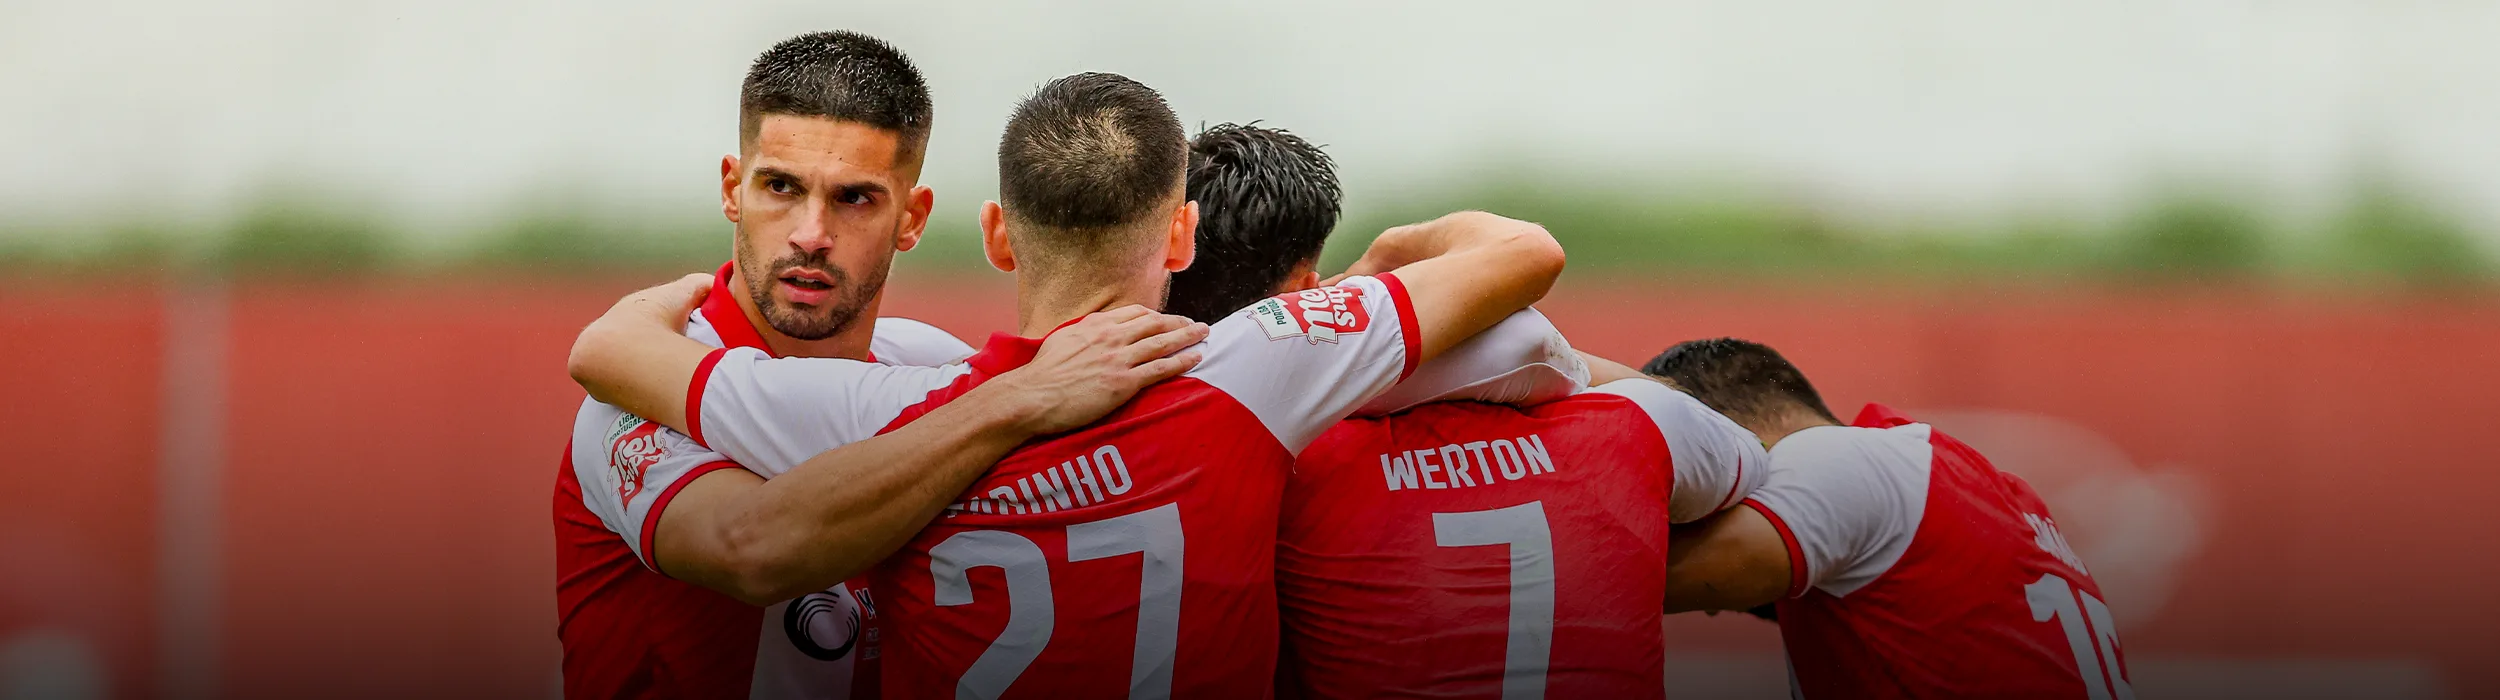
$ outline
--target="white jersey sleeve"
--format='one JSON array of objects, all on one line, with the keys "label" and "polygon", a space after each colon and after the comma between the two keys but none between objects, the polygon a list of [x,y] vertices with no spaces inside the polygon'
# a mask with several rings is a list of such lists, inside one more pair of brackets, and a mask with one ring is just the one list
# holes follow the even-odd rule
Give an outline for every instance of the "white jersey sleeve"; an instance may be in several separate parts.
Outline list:
[{"label": "white jersey sleeve", "polygon": [[679,433],[616,408],[586,399],[577,414],[572,436],[570,465],[580,486],[585,506],[610,530],[620,536],[645,566],[655,569],[649,554],[659,516],[681,487],[708,472],[740,466]]},{"label": "white jersey sleeve", "polygon": [[1311,289],[1262,300],[1213,324],[1202,346],[1204,361],[1184,375],[1204,381],[1247,407],[1288,451],[1297,454],[1324,430],[1413,371],[1417,342],[1410,304],[1402,285],[1392,275],[1348,278],[1336,286]]},{"label": "white jersey sleeve", "polygon": [[882,317],[876,319],[871,341],[871,353],[878,364],[933,367],[962,361],[976,351],[973,347],[949,333],[926,323],[906,318]]},{"label": "white jersey sleeve", "polygon": [[957,363],[940,367],[905,367],[836,359],[806,358],[773,358],[751,347],[715,351],[696,372],[689,390],[688,425],[695,441],[768,478],[785,472],[818,453],[878,435],[907,409],[924,401],[929,394],[969,374],[969,366]]},{"label": "white jersey sleeve", "polygon": [[1791,561],[1803,570],[1793,573],[1792,598],[1813,587],[1842,598],[1882,577],[1908,549],[1923,517],[1932,459],[1929,425],[1913,424],[1886,429],[1834,426],[1809,428],[1786,437],[1770,450],[1770,476],[1747,502],[1771,517],[1791,550]]},{"label": "white jersey sleeve", "polygon": [[1358,409],[1355,414],[1365,416],[1387,415],[1433,401],[1467,400],[1517,405],[1534,405],[1570,396],[1587,388],[1590,373],[1585,362],[1547,318],[1532,308],[1517,313],[1416,368],[1413,374]]},{"label": "white jersey sleeve", "polygon": [[1689,395],[1650,379],[1628,378],[1595,387],[1592,392],[1623,396],[1633,401],[1651,419],[1668,445],[1673,472],[1669,508],[1670,522],[1690,522],[1739,504],[1768,478],[1770,458],[1757,436]]}]

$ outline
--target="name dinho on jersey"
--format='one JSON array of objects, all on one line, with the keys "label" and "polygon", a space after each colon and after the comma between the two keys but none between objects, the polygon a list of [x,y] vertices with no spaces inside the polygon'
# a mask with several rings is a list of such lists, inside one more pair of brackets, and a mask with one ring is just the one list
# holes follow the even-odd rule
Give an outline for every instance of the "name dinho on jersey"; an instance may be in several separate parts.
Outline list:
[{"label": "name dinho on jersey", "polygon": [[1134,490],[1135,485],[1124,459],[1115,445],[1104,445],[1092,451],[1016,479],[1013,483],[996,486],[984,494],[949,505],[945,517],[953,517],[959,512],[1018,515],[1049,512],[1101,503]]}]

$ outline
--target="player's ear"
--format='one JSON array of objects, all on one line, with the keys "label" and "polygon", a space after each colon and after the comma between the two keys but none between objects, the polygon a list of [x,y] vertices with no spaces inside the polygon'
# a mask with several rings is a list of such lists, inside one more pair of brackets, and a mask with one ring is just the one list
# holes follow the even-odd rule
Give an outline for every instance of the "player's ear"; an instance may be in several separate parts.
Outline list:
[{"label": "player's ear", "polygon": [[1015,272],[1016,262],[1011,248],[1001,205],[995,201],[986,201],[980,211],[979,223],[982,234],[982,245],[985,258],[997,269],[1004,272]]},{"label": "player's ear", "polygon": [[1297,263],[1280,288],[1276,290],[1278,294],[1292,293],[1316,288],[1322,286],[1316,268],[1316,259]]},{"label": "player's ear", "polygon": [[896,251],[908,251],[914,248],[924,234],[929,215],[933,208],[934,201],[933,190],[924,184],[910,189],[905,204],[904,217],[896,238],[895,247]]},{"label": "player's ear", "polygon": [[739,156],[735,154],[728,154],[723,156],[721,163],[722,190],[722,211],[726,219],[733,223],[740,222],[740,209],[737,197],[737,191],[742,181]]},{"label": "player's ear", "polygon": [[1176,213],[1167,234],[1163,267],[1164,271],[1175,272],[1185,270],[1194,262],[1195,248],[1195,230],[1199,220],[1198,204],[1193,201],[1185,201]]}]

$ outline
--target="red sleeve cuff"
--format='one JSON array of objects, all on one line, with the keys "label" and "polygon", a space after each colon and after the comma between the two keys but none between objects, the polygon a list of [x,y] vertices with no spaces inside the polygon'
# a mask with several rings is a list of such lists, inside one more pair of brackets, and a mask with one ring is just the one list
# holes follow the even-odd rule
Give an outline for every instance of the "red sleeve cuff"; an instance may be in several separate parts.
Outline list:
[{"label": "red sleeve cuff", "polygon": [[1400,280],[1390,272],[1376,276],[1382,283],[1391,299],[1397,315],[1404,347],[1404,362],[1398,379],[1402,381],[1412,374],[1419,364],[1420,340],[1419,329],[1409,293]]},{"label": "red sleeve cuff", "polygon": [[693,374],[686,392],[685,421],[688,429],[686,434],[699,445],[709,448],[701,427],[701,399],[707,386],[712,371],[725,354],[727,348],[713,349],[700,361]]},{"label": "red sleeve cuff", "polygon": [[658,495],[647,512],[639,534],[640,550],[644,564],[655,572],[667,575],[657,563],[654,549],[657,526],[664,511],[681,489],[697,479],[713,471],[739,467],[736,463],[724,460],[709,463],[693,468]]},{"label": "red sleeve cuff", "polygon": [[1789,598],[1801,597],[1806,593],[1808,577],[1806,563],[1801,547],[1791,529],[1780,516],[1759,501],[1748,498],[1740,503],[1761,514],[1775,529],[1781,538],[1788,555],[1791,573],[1789,587],[1784,597]]}]

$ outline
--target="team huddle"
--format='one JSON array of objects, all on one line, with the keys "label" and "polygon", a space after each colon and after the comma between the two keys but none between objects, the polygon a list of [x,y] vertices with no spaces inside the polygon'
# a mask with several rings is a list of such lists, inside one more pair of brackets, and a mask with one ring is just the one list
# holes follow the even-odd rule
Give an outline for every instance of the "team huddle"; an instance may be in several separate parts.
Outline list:
[{"label": "team huddle", "polygon": [[2033,490],[1958,441],[1878,404],[1843,425],[1798,370],[1769,347],[1730,338],[1679,343],[1638,369],[1579,352],[1534,307],[1566,267],[1564,250],[1540,225],[1468,211],[1382,232],[1344,274],[1322,280],[1317,260],[1340,212],[1335,166],[1321,149],[1281,129],[1225,124],[1189,137],[1160,93],[1117,74],[1085,73],[1050,81],[1017,105],[998,142],[1000,195],[979,212],[984,256],[1016,277],[1017,328],[975,348],[925,323],[877,316],[892,256],[917,245],[935,200],[919,179],[933,112],[924,79],[899,49],[855,32],[820,32],[783,41],[756,59],[741,88],[739,152],[721,159],[722,214],[736,226],[733,259],[717,270],[629,295],[580,334],[567,368],[589,395],[577,415],[554,495],[564,687],[568,697],[937,698],[1660,697],[1670,692],[1663,614],[1745,609],[1777,618],[1801,697],[2134,697],[2101,593]]}]

